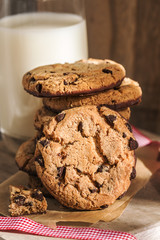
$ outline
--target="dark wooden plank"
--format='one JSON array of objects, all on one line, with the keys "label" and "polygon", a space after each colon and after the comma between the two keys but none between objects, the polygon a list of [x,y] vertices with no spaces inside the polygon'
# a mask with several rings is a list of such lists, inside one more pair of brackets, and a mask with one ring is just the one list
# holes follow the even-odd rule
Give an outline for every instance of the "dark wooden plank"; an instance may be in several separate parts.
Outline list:
[{"label": "dark wooden plank", "polygon": [[111,19],[109,6],[109,2],[105,0],[98,1],[96,0],[87,0],[86,2],[85,0],[86,10],[87,25],[88,33],[88,37],[89,53],[89,57],[98,58],[109,58],[110,56],[111,34],[112,36],[111,30],[112,32],[111,25]]},{"label": "dark wooden plank", "polygon": [[14,155],[8,152],[8,151],[1,139],[0,142],[0,165],[1,163],[0,172],[0,183],[1,183],[9,177],[18,171],[18,167],[17,167],[15,162]]},{"label": "dark wooden plank", "polygon": [[110,58],[119,62],[125,66],[127,72],[127,76],[139,82],[143,91],[143,102],[138,106],[132,108],[132,114],[131,123],[135,124],[136,126],[156,133],[160,133],[160,56],[160,0],[134,0],[130,1],[126,0],[104,0],[100,1],[92,0],[86,0],[87,17],[88,25],[89,51],[89,56],[91,57]]},{"label": "dark wooden plank", "polygon": [[127,1],[129,0],[110,0],[110,2],[111,20],[112,36],[110,58],[115,60],[119,62],[125,66],[127,73],[127,75],[132,77],[133,73],[133,69],[134,55],[133,51],[134,39],[136,28],[135,24],[136,18],[136,8],[137,0]]},{"label": "dark wooden plank", "polygon": [[140,83],[142,87],[143,91],[143,100],[141,105],[134,111],[137,117],[137,122],[139,122],[139,126],[150,130],[155,132],[160,133],[160,0],[151,1],[153,0],[144,1],[146,0],[138,1],[137,9],[136,24],[136,29],[134,50],[135,54],[134,69],[134,76]]}]

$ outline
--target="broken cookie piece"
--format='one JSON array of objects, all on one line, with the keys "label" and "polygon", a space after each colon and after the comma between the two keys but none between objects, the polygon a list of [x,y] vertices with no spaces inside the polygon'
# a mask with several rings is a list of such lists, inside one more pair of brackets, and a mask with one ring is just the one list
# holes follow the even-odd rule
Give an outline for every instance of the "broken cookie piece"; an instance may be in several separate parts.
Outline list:
[{"label": "broken cookie piece", "polygon": [[45,213],[47,209],[47,202],[41,191],[37,189],[25,189],[25,188],[21,186],[19,187],[10,185],[9,187],[10,193],[10,199],[9,212],[11,216],[18,216],[32,214],[41,213]]}]

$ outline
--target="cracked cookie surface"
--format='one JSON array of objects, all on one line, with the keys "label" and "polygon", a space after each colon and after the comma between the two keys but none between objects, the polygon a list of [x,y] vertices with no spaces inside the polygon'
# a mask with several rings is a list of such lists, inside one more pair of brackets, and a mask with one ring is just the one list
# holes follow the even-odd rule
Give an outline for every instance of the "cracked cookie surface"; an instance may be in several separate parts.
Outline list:
[{"label": "cracked cookie surface", "polygon": [[110,205],[126,191],[129,187],[135,171],[135,156],[134,151],[138,146],[136,141],[133,136],[131,127],[127,121],[116,112],[105,107],[87,106],[83,106],[64,111],[56,116],[42,129],[45,136],[37,141],[35,156],[35,162],[37,173],[42,182],[48,190],[61,204],[74,209],[89,210],[101,209]]},{"label": "cracked cookie surface", "polygon": [[137,81],[132,80],[129,78],[124,78],[124,79],[121,85],[117,88],[108,90],[92,95],[76,96],[72,96],[52,98],[44,98],[43,100],[43,104],[48,108],[54,111],[60,111],[74,107],[76,107],[86,105],[105,105],[110,108],[116,110],[129,107],[136,104],[141,103],[142,91]]},{"label": "cracked cookie surface", "polygon": [[43,66],[34,69],[26,73],[23,78],[23,85],[25,90],[31,94],[35,96],[42,97],[52,97],[70,95],[82,94],[87,93],[91,93],[108,89],[115,87],[120,85],[122,81],[125,76],[125,70],[123,66],[113,61],[105,59],[106,60],[92,59],[86,60],[81,60],[71,64],[67,63],[63,64],[58,64]]},{"label": "cracked cookie surface", "polygon": [[[34,125],[35,129],[39,131],[43,131],[43,129],[44,125],[48,124],[51,120],[52,122],[52,118],[58,114],[53,111],[48,109],[43,106],[42,108],[38,109],[35,115],[34,121]],[[118,110],[116,111],[127,120],[129,120],[131,113],[130,108],[124,108],[126,109]]]}]

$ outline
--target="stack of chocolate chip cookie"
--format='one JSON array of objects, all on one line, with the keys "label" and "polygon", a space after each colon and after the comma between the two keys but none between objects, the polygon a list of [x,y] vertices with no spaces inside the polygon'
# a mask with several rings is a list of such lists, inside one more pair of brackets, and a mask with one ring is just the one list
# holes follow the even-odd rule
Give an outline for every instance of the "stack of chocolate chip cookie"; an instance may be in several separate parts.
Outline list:
[{"label": "stack of chocolate chip cookie", "polygon": [[128,189],[132,179],[136,176],[135,167],[135,157],[134,150],[139,146],[133,136],[131,127],[128,121],[130,117],[130,107],[137,104],[141,101],[142,92],[138,83],[126,77],[124,66],[110,60],[106,60],[88,59],[79,61],[72,64],[67,63],[38,67],[25,74],[23,78],[23,85],[25,90],[34,96],[43,98],[43,107],[36,112],[35,116],[34,125],[37,131],[35,138],[29,140],[21,145],[16,155],[16,161],[20,169],[27,172],[30,176],[30,185],[40,189],[45,194],[51,195],[63,205],[74,209],[87,210],[101,209],[114,203],[116,199],[120,199]]},{"label": "stack of chocolate chip cookie", "polygon": [[43,103],[45,108],[40,110],[37,114],[42,114],[42,116],[49,116],[67,109],[87,105],[105,106],[117,111],[129,121],[130,115],[130,107],[137,104],[141,101],[142,93],[140,86],[137,82],[125,77],[126,73],[123,66],[110,60],[105,60],[89,59],[77,62],[73,64],[56,64],[37,68],[25,74],[23,80],[24,89],[31,94],[38,97],[43,97]]}]

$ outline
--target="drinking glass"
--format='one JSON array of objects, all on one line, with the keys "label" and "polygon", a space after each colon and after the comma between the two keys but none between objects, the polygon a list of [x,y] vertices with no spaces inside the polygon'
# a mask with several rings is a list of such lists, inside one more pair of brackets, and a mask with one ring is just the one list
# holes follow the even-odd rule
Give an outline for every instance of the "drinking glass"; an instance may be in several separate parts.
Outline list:
[{"label": "drinking glass", "polygon": [[41,100],[28,94],[24,91],[21,83],[24,73],[38,66],[56,63],[73,62],[82,59],[88,58],[87,36],[84,1],[82,0],[0,0],[0,124],[2,137],[5,144],[12,152],[16,152],[18,145],[35,134],[33,124],[34,115],[36,111],[41,105]]}]

